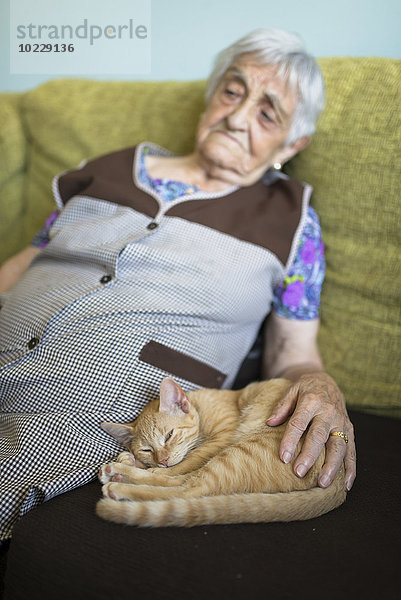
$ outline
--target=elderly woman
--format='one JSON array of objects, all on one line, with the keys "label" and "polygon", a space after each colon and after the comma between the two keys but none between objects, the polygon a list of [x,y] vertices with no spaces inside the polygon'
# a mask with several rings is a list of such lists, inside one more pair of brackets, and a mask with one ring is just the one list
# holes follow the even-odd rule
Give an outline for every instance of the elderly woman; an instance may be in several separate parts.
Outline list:
[{"label": "elderly woman", "polygon": [[283,462],[291,462],[299,437],[309,427],[304,447],[292,466],[299,477],[304,476],[326,443],[328,451],[318,484],[327,487],[345,459],[347,489],[351,488],[355,475],[355,450],[353,434],[342,394],[330,376],[324,373],[316,344],[320,288],[325,270],[319,220],[308,204],[311,187],[288,179],[278,169],[308,144],[324,102],[324,86],[318,65],[305,51],[298,37],[281,31],[256,30],[220,53],[209,81],[206,109],[199,122],[193,153],[177,157],[149,142],[92,160],[54,179],[54,194],[60,212],[51,218],[39,247],[29,247],[2,267],[3,306],[0,312],[1,351],[0,355],[1,427],[1,537],[8,537],[17,516],[44,500],[95,478],[99,465],[113,457],[122,448],[99,427],[100,421],[131,421],[154,396],[164,375],[173,375],[185,389],[200,387],[230,387],[267,314],[265,377],[287,377],[295,382],[278,404],[268,423],[273,426],[289,419],[279,452]]}]

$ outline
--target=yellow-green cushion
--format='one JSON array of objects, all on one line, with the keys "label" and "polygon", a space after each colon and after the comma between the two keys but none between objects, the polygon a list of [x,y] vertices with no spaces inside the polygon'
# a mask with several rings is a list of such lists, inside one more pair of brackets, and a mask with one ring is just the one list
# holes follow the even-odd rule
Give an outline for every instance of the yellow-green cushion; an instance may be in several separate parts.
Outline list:
[{"label": "yellow-green cushion", "polygon": [[0,196],[1,208],[0,231],[0,263],[7,256],[16,253],[24,243],[23,222],[23,215],[26,209],[26,197],[23,193],[25,178],[26,146],[25,138],[19,114],[19,106],[21,99],[20,94],[0,94],[0,113],[1,117],[0,138]]},{"label": "yellow-green cushion", "polygon": [[24,123],[32,142],[29,153],[28,180],[27,194],[33,200],[25,216],[25,224],[28,241],[54,207],[51,189],[51,179],[63,170],[76,167],[84,159],[100,155],[147,140],[153,141],[175,152],[187,152],[191,150],[198,116],[203,109],[203,98],[204,82],[170,82],[166,83],[150,82],[106,82],[86,80],[55,80],[47,83],[25,94],[22,107]]},{"label": "yellow-green cushion", "polygon": [[381,59],[338,59],[320,60],[327,87],[327,105],[312,144],[287,167],[290,176],[310,182],[314,187],[313,204],[321,218],[327,254],[327,276],[322,299],[320,345],[327,370],[340,382],[349,405],[368,409],[378,405],[389,414],[401,413],[401,371],[400,367],[401,323],[401,228],[400,207],[401,173],[401,129],[400,120],[401,98],[401,61]]}]

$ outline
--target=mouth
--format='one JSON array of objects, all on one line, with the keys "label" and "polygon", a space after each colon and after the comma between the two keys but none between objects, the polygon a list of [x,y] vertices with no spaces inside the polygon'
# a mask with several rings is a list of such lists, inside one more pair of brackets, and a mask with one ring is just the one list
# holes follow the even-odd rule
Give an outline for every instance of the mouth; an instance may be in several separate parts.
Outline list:
[{"label": "mouth", "polygon": [[226,131],[224,130],[220,130],[216,129],[215,131],[214,129],[214,133],[220,134],[229,139],[237,144],[242,147],[242,146],[238,139],[234,136],[230,134]]}]

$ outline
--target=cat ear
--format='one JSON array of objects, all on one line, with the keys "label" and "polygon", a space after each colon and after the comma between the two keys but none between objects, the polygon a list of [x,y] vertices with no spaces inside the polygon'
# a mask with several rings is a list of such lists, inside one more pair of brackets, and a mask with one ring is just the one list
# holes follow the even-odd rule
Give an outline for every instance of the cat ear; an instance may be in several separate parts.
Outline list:
[{"label": "cat ear", "polygon": [[113,437],[124,446],[129,447],[134,437],[133,433],[133,429],[131,426],[122,424],[104,422],[100,424],[101,428]]},{"label": "cat ear", "polygon": [[175,382],[172,378],[167,377],[162,380],[160,388],[160,402],[159,411],[163,413],[178,415],[182,413],[189,413],[190,407],[189,400],[179,384]]}]

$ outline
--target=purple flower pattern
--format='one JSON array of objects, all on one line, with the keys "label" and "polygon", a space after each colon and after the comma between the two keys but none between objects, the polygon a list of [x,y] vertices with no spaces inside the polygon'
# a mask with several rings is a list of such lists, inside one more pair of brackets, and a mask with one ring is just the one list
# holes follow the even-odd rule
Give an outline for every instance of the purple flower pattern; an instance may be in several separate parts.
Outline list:
[{"label": "purple flower pattern", "polygon": [[295,258],[284,281],[275,288],[274,293],[273,307],[276,313],[285,318],[304,320],[318,318],[319,314],[321,289],[325,273],[324,245],[322,241],[320,223],[317,215],[312,207],[308,207],[306,222],[299,242]]},{"label": "purple flower pattern", "polygon": [[150,148],[144,146],[140,157],[139,168],[139,179],[157,192],[162,198],[164,202],[168,202],[187,194],[199,191],[197,186],[178,181],[171,180],[164,178],[163,179],[157,178],[152,178],[148,173],[145,166],[145,156],[150,153]]},{"label": "purple flower pattern", "polygon": [[50,239],[49,235],[51,227],[59,215],[59,211],[55,209],[50,215],[41,229],[36,234],[31,243],[34,247],[35,246],[39,248],[43,248],[49,243]]},{"label": "purple flower pattern", "polygon": [[298,309],[301,304],[305,294],[305,285],[303,280],[299,279],[288,284],[285,288],[282,295],[282,300],[283,304],[287,306],[291,306]]}]

